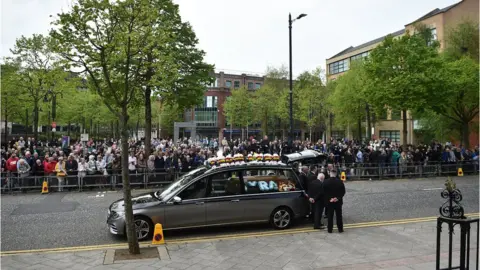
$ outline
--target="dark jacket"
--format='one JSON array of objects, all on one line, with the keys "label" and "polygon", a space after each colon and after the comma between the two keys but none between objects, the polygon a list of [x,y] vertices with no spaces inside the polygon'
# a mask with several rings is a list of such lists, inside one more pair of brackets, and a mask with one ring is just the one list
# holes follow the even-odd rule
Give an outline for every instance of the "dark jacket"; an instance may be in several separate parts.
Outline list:
[{"label": "dark jacket", "polygon": [[307,175],[303,173],[300,173],[299,178],[301,184],[303,188],[307,193],[308,195],[308,182],[309,180]]},{"label": "dark jacket", "polygon": [[343,203],[343,196],[344,196],[346,192],[344,183],[337,177],[331,177],[329,178],[324,180],[323,186],[325,197],[324,195],[325,202],[326,204],[330,203],[330,199],[337,197],[339,203]]},{"label": "dark jacket", "polygon": [[69,175],[76,175],[78,170],[78,164],[76,160],[67,160],[66,163],[66,168]]},{"label": "dark jacket", "polygon": [[323,201],[324,199],[324,193],[323,182],[319,180],[315,180],[309,183],[309,187],[308,196],[316,201]]}]

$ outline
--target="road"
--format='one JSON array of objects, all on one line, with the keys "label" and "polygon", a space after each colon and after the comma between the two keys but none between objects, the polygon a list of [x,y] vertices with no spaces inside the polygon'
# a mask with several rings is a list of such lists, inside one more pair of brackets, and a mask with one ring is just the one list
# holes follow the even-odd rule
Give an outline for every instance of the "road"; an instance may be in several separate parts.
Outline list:
[{"label": "road", "polygon": [[[53,193],[47,195],[35,194],[3,195],[1,199],[1,251],[23,250],[124,243],[126,238],[109,235],[105,222],[107,208],[113,201],[122,197],[121,192],[108,192],[104,193],[92,192]],[[347,194],[344,200],[344,223],[349,224],[363,222],[393,220],[434,216],[438,215],[438,210],[444,201],[439,194],[444,186],[444,178],[430,179],[389,180],[381,181],[359,181],[346,183]],[[264,224],[254,226],[240,226],[223,229],[219,228],[170,232],[165,233],[166,240],[171,239],[197,237],[205,237],[222,234],[226,234],[252,232],[259,233],[272,230]],[[461,178],[455,178],[458,188],[462,191],[464,208],[466,213],[479,213],[479,185],[478,176],[466,176]],[[301,222],[292,229],[296,229],[312,225]],[[145,192],[137,189],[134,194]]]}]

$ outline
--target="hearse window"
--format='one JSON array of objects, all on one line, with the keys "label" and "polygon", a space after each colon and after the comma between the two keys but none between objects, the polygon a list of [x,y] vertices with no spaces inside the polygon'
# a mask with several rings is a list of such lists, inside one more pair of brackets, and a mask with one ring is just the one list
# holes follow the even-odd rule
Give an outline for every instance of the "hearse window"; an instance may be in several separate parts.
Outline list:
[{"label": "hearse window", "polygon": [[191,184],[178,195],[182,200],[188,200],[205,198],[207,195],[207,182],[208,184],[207,178],[203,178]]},{"label": "hearse window", "polygon": [[223,172],[212,175],[211,178],[212,183],[211,188],[210,197],[237,195],[241,193],[241,189],[239,175],[237,171],[230,171],[226,172]]},{"label": "hearse window", "polygon": [[272,192],[285,192],[297,190],[295,178],[292,172],[288,170],[263,170],[253,169],[251,170],[245,170],[243,173],[244,188],[246,194],[254,194]]}]

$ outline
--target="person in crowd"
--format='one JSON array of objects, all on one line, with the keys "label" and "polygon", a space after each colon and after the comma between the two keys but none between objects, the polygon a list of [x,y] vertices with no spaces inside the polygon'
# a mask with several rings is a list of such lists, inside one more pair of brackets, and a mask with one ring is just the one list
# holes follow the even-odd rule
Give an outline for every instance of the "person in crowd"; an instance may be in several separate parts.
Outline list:
[{"label": "person in crowd", "polygon": [[327,227],[328,233],[332,233],[333,229],[333,216],[336,215],[336,222],[338,230],[341,234],[344,230],[343,225],[342,209],[343,203],[343,198],[346,192],[344,183],[337,177],[337,173],[336,169],[331,171],[330,178],[326,179],[323,183],[324,197],[324,202],[327,208],[327,219],[328,217]]},{"label": "person in crowd", "polygon": [[81,192],[83,188],[83,182],[87,172],[88,165],[85,160],[86,159],[82,157],[78,163],[77,169],[78,171],[77,177],[78,181],[78,191]]},{"label": "person in crowd", "polygon": [[58,163],[56,163],[55,169],[56,175],[57,173],[58,185],[58,191],[61,192],[63,191],[63,185],[65,178],[68,174],[67,175],[66,162],[65,163],[64,158],[61,156],[59,157],[58,158]]},{"label": "person in crowd", "polygon": [[323,229],[325,225],[321,223],[324,204],[324,190],[323,188],[324,174],[320,173],[316,179],[309,183],[310,187],[309,188],[308,197],[309,195],[309,201],[313,207],[313,213],[314,225],[314,229]]},{"label": "person in crowd", "polygon": [[66,162],[66,167],[68,175],[65,180],[65,185],[73,184],[68,182],[70,177],[73,180],[78,177],[76,177],[78,172],[78,164],[77,160],[74,159],[74,155],[72,152],[68,157],[67,161]]},{"label": "person in crowd", "polygon": [[131,151],[129,156],[128,159],[128,165],[129,173],[130,175],[135,174],[136,174],[137,162],[137,158],[135,156],[134,151]]},{"label": "person in crowd", "polygon": [[30,166],[25,159],[19,159],[17,163],[17,169],[19,181],[20,188],[21,188],[23,192],[26,192],[26,188],[25,187],[29,185],[28,181],[28,177],[30,174],[31,167]]}]

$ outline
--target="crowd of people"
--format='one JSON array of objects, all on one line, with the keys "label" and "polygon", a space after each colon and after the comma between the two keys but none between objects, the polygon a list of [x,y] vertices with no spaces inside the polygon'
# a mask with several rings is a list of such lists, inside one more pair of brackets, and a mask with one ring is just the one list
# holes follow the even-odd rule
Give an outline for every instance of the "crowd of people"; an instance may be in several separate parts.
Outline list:
[{"label": "crowd of people", "polygon": [[[152,139],[150,153],[145,153],[145,141],[131,139],[128,143],[128,169],[130,174],[142,174],[156,172],[166,173],[168,180],[172,180],[175,174],[185,172],[202,165],[209,159],[218,155],[219,150],[224,156],[241,154],[245,157],[252,153],[278,155],[310,149],[323,153],[327,156],[327,163],[348,172],[360,168],[380,168],[380,172],[393,168],[400,173],[409,169],[421,170],[422,166],[435,163],[450,164],[473,161],[478,162],[479,148],[467,149],[447,143],[442,145],[435,140],[428,144],[401,146],[387,138],[364,143],[353,140],[339,140],[331,139],[328,143],[321,140],[316,142],[295,140],[290,146],[286,141],[277,139],[271,140],[266,136],[259,140],[251,137],[243,141],[239,139],[229,140],[225,138],[221,140],[205,138],[194,142],[186,137],[174,143],[171,139]],[[86,142],[72,141],[66,144],[61,140],[48,142],[36,141],[32,138],[25,139],[21,137],[2,145],[2,157],[1,172],[19,179],[16,185],[41,185],[41,176],[57,177],[59,190],[63,190],[60,186],[72,176],[78,176],[78,186],[82,186],[86,175],[100,175],[106,177],[97,177],[96,184],[102,185],[109,181],[115,181],[108,175],[117,175],[121,173],[121,145],[119,140],[112,139],[90,140]],[[22,179],[28,176],[38,176],[37,183],[23,183]],[[2,186],[6,186],[8,177],[2,177]]]}]

